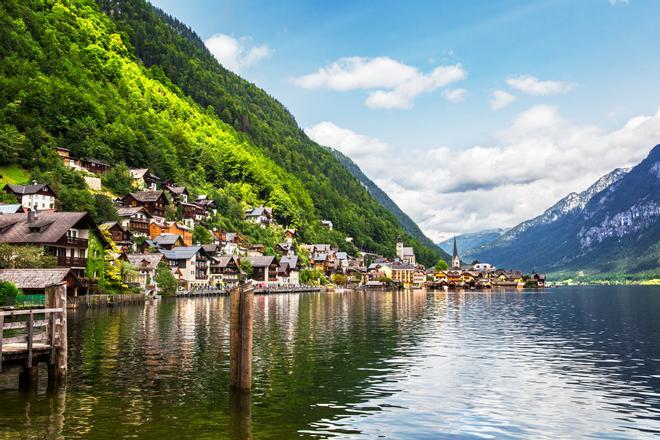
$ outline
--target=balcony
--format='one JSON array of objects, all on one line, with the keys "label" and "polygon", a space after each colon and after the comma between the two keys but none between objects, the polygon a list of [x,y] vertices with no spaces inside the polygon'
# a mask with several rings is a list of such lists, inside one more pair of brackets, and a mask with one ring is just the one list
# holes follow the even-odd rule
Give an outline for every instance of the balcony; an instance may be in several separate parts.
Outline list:
[{"label": "balcony", "polygon": [[61,256],[56,256],[57,265],[61,267],[80,267],[85,268],[87,264],[87,259],[79,257]]},{"label": "balcony", "polygon": [[68,246],[79,248],[88,248],[88,240],[83,238],[75,237],[64,236],[56,242],[57,245]]},{"label": "balcony", "polygon": [[129,223],[128,227],[129,231],[138,232],[148,232],[149,230],[149,222],[137,220],[130,220]]}]

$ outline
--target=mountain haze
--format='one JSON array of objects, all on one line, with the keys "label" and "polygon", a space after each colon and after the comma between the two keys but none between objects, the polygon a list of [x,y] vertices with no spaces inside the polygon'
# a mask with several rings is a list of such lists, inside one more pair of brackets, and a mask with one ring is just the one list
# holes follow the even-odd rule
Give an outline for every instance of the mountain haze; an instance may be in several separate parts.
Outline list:
[{"label": "mountain haze", "polygon": [[[457,247],[461,255],[468,255],[468,251],[495,241],[507,231],[506,229],[492,229],[471,233],[460,234],[456,236]],[[453,237],[437,244],[441,249],[448,253],[453,252],[453,242],[454,238]]]}]

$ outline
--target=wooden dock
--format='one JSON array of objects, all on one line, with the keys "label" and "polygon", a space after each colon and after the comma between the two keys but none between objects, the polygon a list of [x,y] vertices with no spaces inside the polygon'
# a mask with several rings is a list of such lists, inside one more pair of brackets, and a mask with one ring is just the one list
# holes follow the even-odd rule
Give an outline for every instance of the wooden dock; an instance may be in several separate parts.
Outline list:
[{"label": "wooden dock", "polygon": [[46,288],[46,307],[42,308],[11,310],[0,310],[0,372],[9,367],[19,367],[19,388],[28,388],[36,386],[38,373],[38,363],[44,363],[48,364],[48,375],[49,383],[54,383],[65,378],[67,369],[66,291],[64,283]]}]

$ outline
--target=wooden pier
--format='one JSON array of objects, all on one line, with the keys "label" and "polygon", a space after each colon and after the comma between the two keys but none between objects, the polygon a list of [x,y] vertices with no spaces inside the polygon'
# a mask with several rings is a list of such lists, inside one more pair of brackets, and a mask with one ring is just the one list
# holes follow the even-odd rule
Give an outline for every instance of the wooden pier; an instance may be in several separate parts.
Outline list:
[{"label": "wooden pier", "polygon": [[49,286],[45,290],[45,308],[10,310],[0,310],[0,373],[4,370],[19,370],[19,388],[26,389],[36,386],[38,377],[38,363],[44,363],[48,364],[48,380],[50,385],[65,379],[67,368],[66,283]]}]

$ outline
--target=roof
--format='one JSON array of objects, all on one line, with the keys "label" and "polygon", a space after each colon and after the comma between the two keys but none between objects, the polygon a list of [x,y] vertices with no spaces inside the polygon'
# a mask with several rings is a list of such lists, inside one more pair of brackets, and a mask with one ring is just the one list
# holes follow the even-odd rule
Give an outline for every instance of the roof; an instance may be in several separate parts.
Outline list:
[{"label": "roof", "polygon": [[238,261],[237,261],[235,256],[217,256],[213,259],[217,262],[213,264],[213,266],[221,268],[225,268],[233,259],[238,266]]},{"label": "roof", "polygon": [[0,215],[5,214],[12,214],[17,213],[22,211],[22,205],[20,204],[0,204]]},{"label": "roof", "polygon": [[5,192],[8,188],[12,192],[16,194],[24,195],[29,194],[34,194],[38,192],[44,188],[46,188],[50,191],[53,192],[51,188],[46,184],[16,185],[18,184],[6,184],[5,188],[4,186]]},{"label": "roof", "polygon": [[280,260],[280,265],[284,264],[288,264],[291,269],[295,269],[298,265],[298,256],[292,256],[290,257],[286,256],[282,256]]},{"label": "roof", "polygon": [[272,214],[272,208],[265,207],[261,206],[258,206],[247,212],[246,215],[251,216],[259,216],[264,215],[271,216]]},{"label": "roof", "polygon": [[185,186],[175,186],[167,185],[166,188],[169,191],[175,194],[179,195],[185,193],[187,194],[188,192]]},{"label": "roof", "polygon": [[162,234],[158,236],[157,236],[152,239],[153,243],[157,245],[172,245],[176,244],[179,239],[181,239],[181,236],[177,234]]},{"label": "roof", "polygon": [[130,169],[129,171],[134,179],[137,179],[142,178],[148,173],[148,169],[146,168],[139,168],[137,169]]},{"label": "roof", "polygon": [[132,192],[128,194],[138,201],[143,202],[154,202],[158,200],[163,194],[163,190],[148,190],[146,191]]},{"label": "roof", "polygon": [[204,252],[202,246],[196,245],[197,246],[176,247],[170,250],[163,249],[159,249],[159,252],[165,256],[169,260],[188,260],[201,251]]},{"label": "roof", "polygon": [[403,247],[403,255],[406,256],[414,256],[414,249],[411,247]]},{"label": "roof", "polygon": [[270,266],[273,262],[275,258],[274,256],[250,256],[246,257],[242,257],[245,258],[251,263],[252,267],[266,267]]},{"label": "roof", "polygon": [[163,254],[157,253],[151,254],[126,254],[128,262],[140,269],[147,270],[155,270],[160,262],[163,258]]},{"label": "roof", "polygon": [[14,283],[18,288],[25,289],[41,289],[64,282],[71,271],[71,268],[45,268],[43,269],[4,269],[0,270],[0,280]]},{"label": "roof", "polygon": [[[0,216],[0,242],[4,243],[37,244],[46,244],[55,243],[66,234],[68,230],[76,226],[89,229],[96,229],[96,226],[90,216],[84,212],[53,212],[45,211],[39,213],[36,219],[30,223],[28,220],[28,214],[24,213],[8,214]],[[36,232],[34,228],[41,228]]]},{"label": "roof", "polygon": [[118,207],[117,209],[117,213],[119,217],[131,217],[135,215],[140,212],[143,212],[147,217],[151,217],[151,215],[142,207]]},{"label": "roof", "polygon": [[[115,221],[111,221],[109,222],[105,222],[101,224],[98,226],[100,230],[108,230],[112,228],[114,226],[118,224],[119,223]],[[122,230],[124,228],[121,228],[121,225],[119,225]]]},{"label": "roof", "polygon": [[204,244],[206,245],[202,245],[202,246],[207,253],[217,253],[218,251],[219,246],[216,244]]},{"label": "roof", "polygon": [[103,160],[87,157],[86,157],[82,159],[84,160],[83,161],[91,163],[94,163],[102,165],[110,167],[109,166],[111,165],[109,163]]},{"label": "roof", "polygon": [[336,252],[336,258],[340,260],[347,260],[348,258],[348,254],[345,252]]}]

